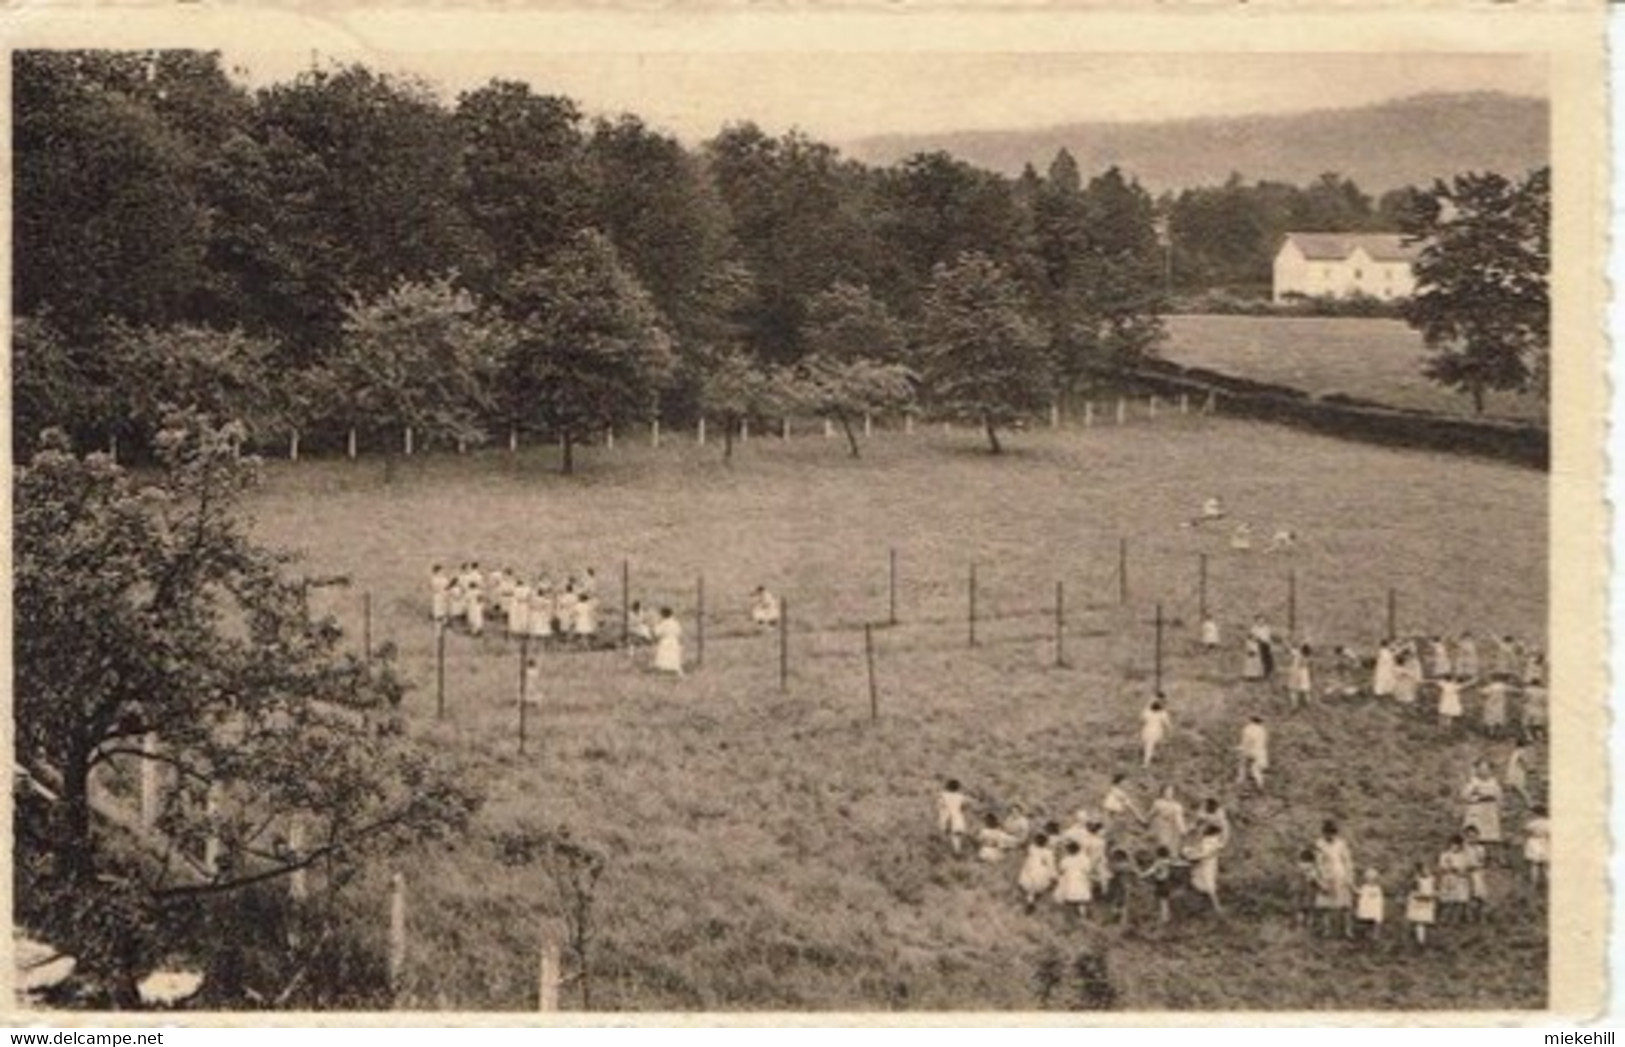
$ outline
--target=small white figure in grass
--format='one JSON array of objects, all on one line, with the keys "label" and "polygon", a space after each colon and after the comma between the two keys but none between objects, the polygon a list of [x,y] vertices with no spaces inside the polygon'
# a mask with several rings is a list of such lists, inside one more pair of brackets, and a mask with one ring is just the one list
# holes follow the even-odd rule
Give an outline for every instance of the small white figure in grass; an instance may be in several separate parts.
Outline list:
[{"label": "small white figure in grass", "polygon": [[554,604],[551,584],[544,576],[537,581],[532,591],[527,618],[529,635],[533,638],[547,638],[553,634],[553,610]]},{"label": "small white figure in grass", "polygon": [[1244,784],[1250,781],[1259,792],[1264,792],[1265,773],[1269,766],[1269,734],[1262,717],[1255,715],[1242,727],[1238,748],[1240,763],[1237,783]]},{"label": "small white figure in grass", "polygon": [[1329,820],[1323,823],[1321,837],[1314,843],[1319,885],[1316,907],[1321,917],[1321,933],[1332,933],[1336,923],[1342,922],[1344,937],[1353,938],[1352,912],[1354,889],[1354,863],[1348,843],[1340,834],[1335,822]]},{"label": "small white figure in grass", "polygon": [[1500,784],[1496,779],[1488,761],[1480,759],[1474,763],[1470,776],[1461,793],[1464,806],[1462,826],[1464,834],[1476,834],[1476,840],[1492,859],[1502,842],[1501,811],[1503,792]]},{"label": "small white figure in grass", "polygon": [[1524,738],[1516,738],[1507,758],[1505,773],[1505,783],[1508,790],[1517,794],[1527,810],[1534,805],[1529,789],[1529,746]]},{"label": "small white figure in grass", "polygon": [[1197,841],[1185,852],[1185,857],[1192,865],[1190,879],[1192,888],[1209,900],[1215,913],[1222,912],[1219,896],[1219,856],[1226,844],[1225,831],[1215,824],[1209,824],[1203,829]]},{"label": "small white figure in grass", "polygon": [[1275,531],[1266,549],[1270,553],[1291,551],[1296,547],[1297,541],[1296,533],[1292,530],[1287,528],[1282,528]]},{"label": "small white figure in grass", "polygon": [[1367,868],[1364,874],[1356,895],[1354,917],[1357,930],[1364,936],[1374,941],[1380,938],[1386,907],[1384,891],[1376,868]]},{"label": "small white figure in grass", "polygon": [[1174,850],[1164,845],[1159,845],[1151,862],[1140,874],[1141,878],[1151,883],[1158,910],[1158,922],[1163,925],[1171,922],[1171,901],[1174,885]]},{"label": "small white figure in grass", "polygon": [[633,601],[630,606],[628,617],[628,626],[629,640],[638,644],[647,644],[653,642],[654,637],[653,630],[647,610],[643,606],[640,601]]},{"label": "small white figure in grass", "polygon": [[597,601],[584,590],[577,593],[576,601],[572,613],[572,633],[582,643],[590,644],[596,639],[598,627]]},{"label": "small white figure in grass", "polygon": [[574,636],[575,611],[579,595],[575,579],[570,576],[562,589],[555,592],[551,614],[555,633],[567,640]]},{"label": "small white figure in grass", "polygon": [[1262,677],[1267,679],[1273,676],[1275,667],[1274,658],[1274,632],[1263,615],[1256,615],[1249,635],[1257,641]]},{"label": "small white figure in grass", "polygon": [[1397,689],[1397,674],[1398,664],[1391,640],[1385,638],[1378,646],[1372,680],[1372,694],[1378,698],[1387,698],[1395,696]]},{"label": "small white figure in grass", "polygon": [[1235,528],[1230,539],[1230,548],[1234,551],[1243,552],[1252,550],[1252,533],[1250,525],[1244,522]]},{"label": "small white figure in grass", "polygon": [[1101,803],[1101,808],[1107,817],[1110,830],[1119,833],[1127,823],[1127,818],[1130,814],[1141,824],[1145,824],[1146,816],[1127,789],[1126,783],[1128,775],[1119,771],[1113,777]]},{"label": "small white figure in grass", "polygon": [[507,624],[507,632],[510,637],[523,637],[530,634],[532,601],[534,593],[530,585],[522,579],[515,579],[509,594]]},{"label": "small white figure in grass", "polygon": [[1547,732],[1548,712],[1547,708],[1548,692],[1544,685],[1527,685],[1523,690],[1522,699],[1519,705],[1520,724],[1523,735],[1531,741],[1545,740]]},{"label": "small white figure in grass", "polygon": [[1307,703],[1312,691],[1311,649],[1309,644],[1305,643],[1291,647],[1288,677],[1289,705],[1295,710],[1303,708]]},{"label": "small white figure in grass", "polygon": [[751,620],[759,629],[777,625],[780,619],[780,604],[777,597],[761,585],[753,591],[750,612]]},{"label": "small white figure in grass", "polygon": [[1481,724],[1486,735],[1498,740],[1506,733],[1509,687],[1506,681],[1499,677],[1493,677],[1482,689]]},{"label": "small white figure in grass", "polygon": [[963,792],[959,780],[949,778],[937,798],[937,819],[938,829],[946,838],[954,855],[961,855],[968,828],[966,815],[967,795]]},{"label": "small white figure in grass", "polygon": [[1454,676],[1454,668],[1448,645],[1442,636],[1435,636],[1429,641],[1428,652],[1428,674],[1434,678],[1448,678]]},{"label": "small white figure in grass", "polygon": [[434,564],[431,573],[431,612],[433,621],[438,625],[445,625],[450,615],[450,593],[451,581],[440,564]]},{"label": "small white figure in grass", "polygon": [[1200,522],[1209,522],[1223,519],[1226,515],[1222,501],[1218,496],[1210,496],[1204,500],[1200,517]]},{"label": "small white figure in grass", "polygon": [[1205,650],[1212,651],[1217,650],[1221,645],[1220,629],[1216,621],[1210,616],[1202,620],[1200,630],[1200,643]]},{"label": "small white figure in grass", "polygon": [[662,607],[653,631],[656,645],[653,662],[655,670],[683,676],[682,626],[669,607]]},{"label": "small white figure in grass", "polygon": [[1172,717],[1165,704],[1165,696],[1159,691],[1156,696],[1142,712],[1140,737],[1142,746],[1142,762],[1145,767],[1150,766],[1161,743],[1167,739],[1172,729]]},{"label": "small white figure in grass", "polygon": [[1521,674],[1524,662],[1524,652],[1517,639],[1509,634],[1496,637],[1495,662],[1495,671],[1510,676],[1516,676]]},{"label": "small white figure in grass", "polygon": [[1462,681],[1449,676],[1438,679],[1436,685],[1439,693],[1437,711],[1441,727],[1452,732],[1459,723],[1464,714],[1463,694],[1466,684]]},{"label": "small white figure in grass", "polygon": [[1443,924],[1464,922],[1472,897],[1469,875],[1471,867],[1471,857],[1467,852],[1464,834],[1457,834],[1452,836],[1446,849],[1437,860],[1438,883],[1439,922]]},{"label": "small white figure in grass", "polygon": [[1048,836],[1041,832],[1033,837],[1028,845],[1022,867],[1018,875],[1018,886],[1024,897],[1026,912],[1032,913],[1040,896],[1052,889],[1058,877],[1057,861]]},{"label": "small white figure in grass", "polygon": [[999,862],[1010,852],[1025,842],[1004,828],[995,812],[989,811],[984,814],[984,825],[977,831],[978,858],[985,862]]},{"label": "small white figure in grass", "polygon": [[514,594],[517,584],[517,578],[511,568],[503,568],[495,572],[496,578],[494,585],[495,593],[495,612],[506,620],[511,618]]},{"label": "small white figure in grass", "polygon": [[1419,947],[1426,945],[1428,929],[1435,924],[1437,917],[1438,889],[1436,878],[1425,862],[1418,862],[1412,872],[1409,890],[1406,899],[1405,915],[1413,939]]},{"label": "small white figure in grass", "polygon": [[1057,874],[1054,895],[1056,901],[1068,908],[1069,914],[1073,919],[1080,919],[1086,914],[1088,905],[1092,897],[1091,861],[1078,840],[1069,839],[1064,842],[1063,852],[1057,864]]},{"label": "small white figure in grass", "polygon": [[458,573],[451,579],[447,592],[449,618],[454,621],[464,619],[466,614],[468,586],[467,581],[467,572],[468,566],[465,562],[459,569]]},{"label": "small white figure in grass", "polygon": [[1488,853],[1475,828],[1470,826],[1464,829],[1462,835],[1463,839],[1469,890],[1469,914],[1475,923],[1484,918],[1488,900],[1488,884],[1487,875]]},{"label": "small white figure in grass", "polygon": [[1551,823],[1545,806],[1537,804],[1531,807],[1529,816],[1524,826],[1525,837],[1523,854],[1527,867],[1529,883],[1537,887],[1549,881]]},{"label": "small white figure in grass", "polygon": [[1159,846],[1167,849],[1170,855],[1177,853],[1188,830],[1183,805],[1177,798],[1175,787],[1171,784],[1166,784],[1151,805],[1148,821],[1153,838]]},{"label": "small white figure in grass", "polygon": [[1104,832],[1104,824],[1096,818],[1092,818],[1085,823],[1085,831],[1079,842],[1080,849],[1088,868],[1088,872],[1098,891],[1103,889],[1109,877],[1107,858],[1108,845]]},{"label": "small white figure in grass", "polygon": [[1534,686],[1543,684],[1545,680],[1545,656],[1538,648],[1530,648],[1527,653],[1523,668],[1523,682],[1525,686]]}]

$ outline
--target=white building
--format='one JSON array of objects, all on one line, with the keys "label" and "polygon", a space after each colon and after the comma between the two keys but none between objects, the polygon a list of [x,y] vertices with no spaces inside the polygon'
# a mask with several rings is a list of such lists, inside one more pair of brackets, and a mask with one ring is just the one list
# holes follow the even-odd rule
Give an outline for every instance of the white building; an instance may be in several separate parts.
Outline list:
[{"label": "white building", "polygon": [[1293,295],[1347,297],[1360,293],[1379,299],[1397,299],[1411,296],[1415,286],[1413,264],[1421,253],[1422,244],[1407,244],[1399,234],[1310,233],[1288,233],[1275,259],[1273,275],[1273,300],[1278,303]]}]

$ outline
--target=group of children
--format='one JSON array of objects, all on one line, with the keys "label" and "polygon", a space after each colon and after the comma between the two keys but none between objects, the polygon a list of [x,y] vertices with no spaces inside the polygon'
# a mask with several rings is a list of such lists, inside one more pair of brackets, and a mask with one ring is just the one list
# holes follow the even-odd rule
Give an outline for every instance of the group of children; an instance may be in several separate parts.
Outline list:
[{"label": "group of children", "polygon": [[[982,826],[972,836],[967,809],[974,800],[955,779],[948,780],[938,797],[938,827],[955,855],[973,843],[980,861],[999,864],[1014,853],[1022,856],[1015,883],[1030,914],[1047,894],[1076,919],[1096,910],[1119,922],[1129,921],[1133,897],[1145,888],[1156,902],[1157,922],[1166,923],[1172,919],[1172,898],[1185,883],[1219,912],[1219,861],[1233,834],[1229,816],[1217,798],[1206,798],[1189,818],[1174,786],[1166,785],[1147,808],[1142,809],[1129,792],[1126,774],[1114,775],[1097,808],[1080,808],[1065,828],[1058,819],[1037,824],[1020,803],[1007,804],[1001,813],[992,802],[983,800]],[[1150,837],[1135,847],[1131,836],[1142,832]]]},{"label": "group of children", "polygon": [[544,573],[531,583],[510,567],[483,572],[476,560],[462,564],[455,573],[448,573],[441,564],[434,565],[430,577],[432,618],[443,628],[461,623],[472,637],[484,635],[487,618],[501,619],[507,635],[560,640],[592,647],[599,634],[599,609],[596,573],[589,566],[581,576],[571,576],[559,587]]}]

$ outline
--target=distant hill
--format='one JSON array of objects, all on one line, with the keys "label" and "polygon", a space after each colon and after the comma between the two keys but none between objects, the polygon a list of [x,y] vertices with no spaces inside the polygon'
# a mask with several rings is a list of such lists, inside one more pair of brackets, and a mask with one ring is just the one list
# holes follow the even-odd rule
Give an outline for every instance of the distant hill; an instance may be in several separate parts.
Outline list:
[{"label": "distant hill", "polygon": [[1421,184],[1465,170],[1496,170],[1513,176],[1549,162],[1549,107],[1545,100],[1489,92],[1421,95],[1364,107],[1279,114],[1148,122],[1080,123],[1035,130],[962,132],[874,136],[846,144],[849,156],[884,166],[917,152],[941,149],[977,165],[1015,175],[1030,161],[1041,173],[1061,146],[1071,150],[1086,176],[1117,164],[1153,192],[1217,183],[1238,171],[1248,183],[1265,179],[1303,184],[1330,170],[1349,177],[1371,196],[1402,185]]}]

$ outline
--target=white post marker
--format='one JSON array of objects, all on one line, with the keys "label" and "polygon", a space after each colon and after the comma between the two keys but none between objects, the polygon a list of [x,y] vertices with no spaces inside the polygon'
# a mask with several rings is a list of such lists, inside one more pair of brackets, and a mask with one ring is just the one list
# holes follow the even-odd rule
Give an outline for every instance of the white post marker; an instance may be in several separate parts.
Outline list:
[{"label": "white post marker", "polygon": [[657,450],[660,446],[660,424],[658,418],[651,421],[650,429],[651,435],[651,446]]},{"label": "white post marker", "polygon": [[1116,424],[1121,425],[1125,423],[1126,419],[1126,402],[1123,398],[1119,398],[1117,402],[1116,415]]},{"label": "white post marker", "polygon": [[508,449],[510,453],[516,452],[518,447],[518,433],[516,427],[510,427],[508,443]]},{"label": "white post marker", "polygon": [[706,443],[706,421],[703,415],[699,419],[697,430],[697,443],[702,446]]},{"label": "white post marker", "polygon": [[606,449],[613,450],[615,446],[615,434],[614,427],[612,426],[606,428]]},{"label": "white post marker", "polygon": [[1060,424],[1060,408],[1058,402],[1052,402],[1049,414],[1050,429],[1058,429]]},{"label": "white post marker", "polygon": [[395,872],[391,878],[389,923],[388,977],[391,990],[397,996],[401,993],[406,957],[406,888],[403,873]]},{"label": "white post marker", "polygon": [[787,416],[781,420],[781,440],[790,440],[790,422]]},{"label": "white post marker", "polygon": [[864,418],[864,436],[867,438],[872,437],[873,425],[872,415],[866,411]]},{"label": "white post marker", "polygon": [[140,821],[143,828],[152,829],[157,819],[161,802],[160,768],[157,758],[159,751],[159,738],[157,732],[149,731],[142,736],[141,748],[142,758],[139,770],[139,783]]},{"label": "white post marker", "polygon": [[348,431],[347,438],[347,457],[353,461],[357,456],[357,437],[355,428],[351,427]]},{"label": "white post marker", "polygon": [[404,438],[403,443],[405,455],[409,456],[413,454],[414,436],[412,427],[406,426],[404,432]]},{"label": "white post marker", "polygon": [[[292,429],[290,436],[290,442],[289,457],[290,461],[298,461],[299,457],[300,434],[297,429]],[[114,439],[112,452],[115,462],[117,457],[116,436]]]},{"label": "white post marker", "polygon": [[904,430],[906,435],[912,435],[914,430],[914,417],[912,412],[904,414]]},{"label": "white post marker", "polygon": [[824,438],[829,439],[834,435],[832,423],[827,417],[823,421],[823,432]]},{"label": "white post marker", "polygon": [[541,936],[538,994],[538,1010],[546,1014],[558,1011],[558,992],[561,981],[561,959],[558,938],[552,927],[552,922],[544,920]]},{"label": "white post marker", "polygon": [[749,436],[749,423],[748,418],[741,418],[740,439],[742,443],[748,442]]},{"label": "white post marker", "polygon": [[1084,424],[1085,428],[1091,428],[1094,420],[1094,413],[1092,401],[1085,401],[1085,407]]}]

